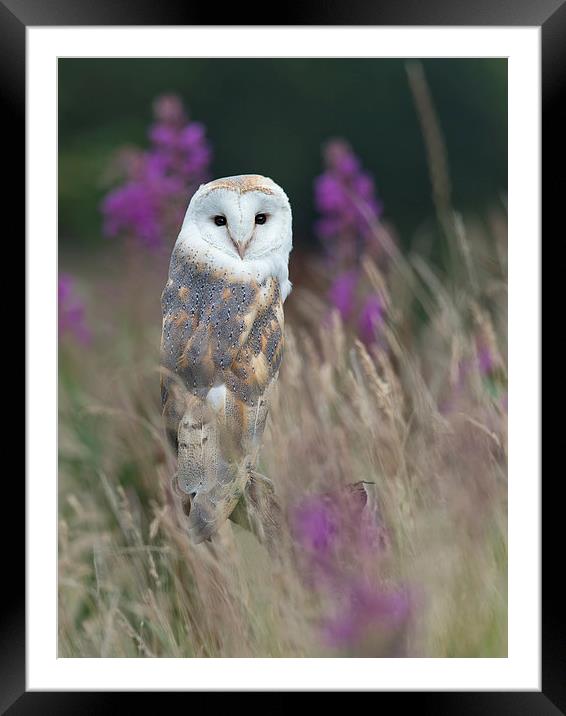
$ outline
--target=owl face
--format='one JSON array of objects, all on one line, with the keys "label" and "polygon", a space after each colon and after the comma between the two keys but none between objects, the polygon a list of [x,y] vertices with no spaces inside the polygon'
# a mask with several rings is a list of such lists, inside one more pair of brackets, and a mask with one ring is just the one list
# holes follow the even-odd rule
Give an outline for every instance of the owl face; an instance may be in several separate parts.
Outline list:
[{"label": "owl face", "polygon": [[288,259],[292,244],[292,217],[288,199],[284,191],[271,179],[257,175],[241,175],[217,180],[201,186],[192,198],[187,211],[179,239],[188,254],[211,261],[216,268],[223,268],[235,273],[251,275],[262,280],[270,274],[286,280]]}]

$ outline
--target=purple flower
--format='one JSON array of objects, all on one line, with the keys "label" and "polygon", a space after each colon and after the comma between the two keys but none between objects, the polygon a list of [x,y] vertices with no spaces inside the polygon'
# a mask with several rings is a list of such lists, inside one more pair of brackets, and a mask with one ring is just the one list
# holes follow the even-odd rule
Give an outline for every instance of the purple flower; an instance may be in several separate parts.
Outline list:
[{"label": "purple flower", "polygon": [[378,530],[375,522],[364,509],[367,499],[365,492],[359,489],[339,488],[333,491],[304,498],[292,509],[292,530],[295,538],[305,552],[312,556],[327,556],[333,551],[353,548],[359,553],[368,547],[374,549],[378,544]]},{"label": "purple flower", "polygon": [[90,340],[90,332],[86,325],[84,313],[84,306],[82,302],[75,293],[74,284],[74,280],[69,274],[61,273],[58,279],[58,319],[59,337],[60,339],[67,335],[71,336],[80,343],[87,344]]},{"label": "purple flower", "polygon": [[105,197],[102,207],[105,219],[104,230],[108,236],[127,235],[133,235],[139,242],[147,248],[157,248],[161,242],[160,229],[158,217],[158,204],[156,195],[147,182],[131,182],[114,190]]},{"label": "purple flower", "polygon": [[203,124],[196,122],[189,122],[179,98],[170,94],[157,99],[154,104],[155,123],[150,127],[149,136],[152,145],[147,152],[129,152],[127,161],[122,161],[123,183],[108,193],[102,203],[104,233],[109,237],[121,236],[136,241],[145,248],[159,250],[177,234],[189,199],[200,184],[208,180],[209,170],[212,154]]},{"label": "purple flower", "polygon": [[337,613],[323,622],[323,634],[328,644],[335,647],[354,647],[362,641],[383,630],[398,629],[408,618],[410,610],[409,598],[406,590],[387,590],[375,585],[364,582],[355,582],[350,585]]},{"label": "purple flower", "polygon": [[[318,220],[315,224],[315,229],[318,236],[322,239],[330,239],[340,231],[342,224],[338,218],[329,217],[325,217]],[[331,256],[330,248],[328,252]]]},{"label": "purple flower", "polygon": [[375,342],[378,336],[378,331],[384,320],[384,309],[382,301],[378,295],[374,293],[369,295],[366,299],[360,314],[359,321],[359,334],[364,343],[368,345]]},{"label": "purple flower", "polygon": [[314,497],[304,501],[295,511],[293,517],[293,528],[296,539],[308,553],[319,556],[326,556],[332,549],[337,533],[337,526],[331,505],[326,501],[318,497]]},{"label": "purple flower", "polygon": [[381,216],[382,206],[375,194],[374,182],[370,175],[362,170],[360,162],[347,143],[342,140],[332,140],[326,147],[324,153],[326,168],[325,172],[315,179],[314,191],[316,207],[322,216],[315,226],[317,233],[333,257],[338,258],[352,254],[357,261],[373,239],[373,222]]},{"label": "purple flower", "polygon": [[331,286],[329,293],[330,300],[332,304],[340,313],[343,320],[347,320],[354,310],[355,296],[359,276],[357,271],[352,270],[342,273],[336,278]]},{"label": "purple flower", "polygon": [[328,167],[334,170],[343,177],[353,178],[359,171],[360,167],[360,161],[353,153],[348,143],[340,139],[335,139],[327,143],[325,150],[325,159]]},{"label": "purple flower", "polygon": [[193,122],[182,129],[179,135],[179,142],[182,147],[186,149],[198,149],[206,145],[206,137],[205,139],[206,132],[204,125],[197,122]]},{"label": "purple flower", "polygon": [[341,211],[347,211],[349,202],[345,189],[339,178],[329,174],[324,174],[315,179],[315,199],[318,210],[322,213],[338,214]]},{"label": "purple flower", "polygon": [[365,637],[378,630],[399,628],[408,615],[408,597],[403,589],[384,588],[374,571],[384,548],[382,527],[374,510],[367,508],[367,492],[354,488],[339,488],[330,492],[306,497],[291,510],[290,518],[291,533],[295,542],[301,575],[306,586],[319,596],[324,609],[320,624],[323,640],[329,645],[339,647],[354,647]]},{"label": "purple flower", "polygon": [[178,96],[172,95],[161,95],[154,101],[153,106],[154,115],[157,121],[163,124],[173,125],[178,127],[186,123],[186,117],[182,102]]},{"label": "purple flower", "polygon": [[[382,249],[376,237],[375,226],[382,214],[383,207],[376,195],[373,178],[362,169],[360,160],[345,141],[336,139],[328,143],[324,149],[325,171],[314,180],[315,205],[321,215],[315,225],[316,233],[324,245],[330,269],[335,276],[329,290],[330,303],[339,311],[343,321],[351,320],[356,331],[366,345],[376,341],[378,330],[384,319],[384,305],[377,294],[365,295],[361,274],[358,268],[364,255],[378,255]],[[360,299],[361,309],[356,304],[356,296]]]},{"label": "purple flower", "polygon": [[163,124],[159,124],[154,126],[150,129],[150,133],[149,135],[152,142],[156,145],[160,146],[161,148],[174,149],[178,136],[178,131],[173,127]]}]

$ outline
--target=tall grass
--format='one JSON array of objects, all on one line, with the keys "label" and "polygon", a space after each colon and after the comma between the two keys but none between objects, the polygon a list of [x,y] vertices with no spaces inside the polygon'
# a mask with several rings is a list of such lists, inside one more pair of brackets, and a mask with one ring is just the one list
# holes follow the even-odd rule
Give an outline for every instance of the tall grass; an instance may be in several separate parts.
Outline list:
[{"label": "tall grass", "polygon": [[[327,305],[324,292],[311,287],[325,285],[324,268],[311,258],[286,306],[286,349],[261,453],[260,470],[273,481],[286,519],[283,558],[274,560],[250,533],[229,522],[213,542],[195,546],[188,541],[184,516],[170,485],[175,463],[165,440],[160,417],[158,359],[160,324],[159,296],[167,273],[162,258],[114,253],[80,269],[84,276],[92,275],[86,297],[93,342],[86,348],[67,339],[60,343],[59,430],[59,655],[65,657],[276,657],[333,655],[463,657],[507,654],[506,223],[503,213],[496,211],[480,222],[450,214],[449,251],[444,270],[429,258],[436,236],[425,232],[405,256],[392,250],[386,274],[369,258],[364,263],[365,279],[384,299],[388,314],[376,344],[365,346]],[[365,507],[379,526],[379,547],[369,554],[349,554],[348,575],[367,574],[385,590],[401,589],[409,595],[410,609],[403,620],[369,623],[364,639],[329,641],[322,627],[329,613],[342,610],[338,587],[320,590],[313,581],[305,546],[288,527],[298,507],[314,495],[336,495],[338,507],[344,487],[363,481],[371,484],[372,504]]]}]

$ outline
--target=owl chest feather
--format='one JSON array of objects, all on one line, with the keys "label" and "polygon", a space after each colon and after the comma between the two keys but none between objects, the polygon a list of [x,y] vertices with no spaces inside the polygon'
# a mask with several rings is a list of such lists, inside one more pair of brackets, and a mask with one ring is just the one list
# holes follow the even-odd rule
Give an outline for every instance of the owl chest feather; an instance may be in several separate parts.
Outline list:
[{"label": "owl chest feather", "polygon": [[216,405],[222,398],[222,392],[214,389],[224,386],[227,392],[246,405],[253,407],[277,373],[281,359],[283,344],[283,316],[280,286],[277,279],[270,277],[261,284],[253,280],[233,280],[228,273],[187,262],[173,264],[162,298],[163,317],[162,362],[167,371],[179,377],[187,390],[203,399],[209,396],[211,404]]}]

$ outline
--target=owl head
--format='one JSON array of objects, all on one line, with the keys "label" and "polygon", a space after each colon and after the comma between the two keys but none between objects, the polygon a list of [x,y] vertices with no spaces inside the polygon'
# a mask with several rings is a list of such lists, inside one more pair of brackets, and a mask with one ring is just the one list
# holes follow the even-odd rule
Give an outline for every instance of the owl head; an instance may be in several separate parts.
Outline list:
[{"label": "owl head", "polygon": [[177,243],[188,255],[196,260],[205,260],[215,267],[227,270],[234,274],[252,276],[261,281],[270,275],[278,277],[283,291],[288,280],[288,259],[292,246],[292,217],[289,201],[283,189],[269,178],[258,175],[240,175],[215,180],[201,186],[191,199]]}]

